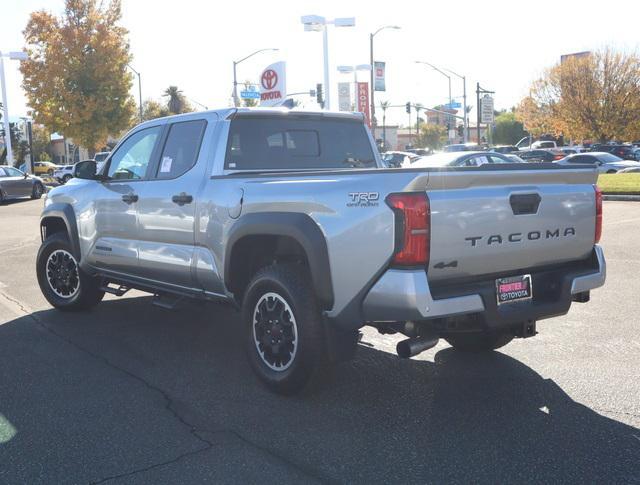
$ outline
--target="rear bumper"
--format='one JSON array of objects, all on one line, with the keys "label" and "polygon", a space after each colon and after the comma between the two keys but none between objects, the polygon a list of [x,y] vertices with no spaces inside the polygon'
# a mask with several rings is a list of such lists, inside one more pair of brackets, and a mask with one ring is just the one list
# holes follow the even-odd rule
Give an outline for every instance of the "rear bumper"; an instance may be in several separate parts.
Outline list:
[{"label": "rear bumper", "polygon": [[495,278],[512,275],[508,274],[492,275],[483,279],[451,283],[431,288],[424,270],[388,270],[379,279],[364,298],[362,308],[364,321],[371,322],[438,319],[467,314],[477,314],[487,327],[501,327],[533,320],[539,320],[567,313],[573,300],[591,290],[603,286],[606,276],[606,264],[602,248],[597,245],[588,259],[547,268],[517,270],[515,274],[532,274],[533,294],[532,300],[498,306],[495,291]]}]

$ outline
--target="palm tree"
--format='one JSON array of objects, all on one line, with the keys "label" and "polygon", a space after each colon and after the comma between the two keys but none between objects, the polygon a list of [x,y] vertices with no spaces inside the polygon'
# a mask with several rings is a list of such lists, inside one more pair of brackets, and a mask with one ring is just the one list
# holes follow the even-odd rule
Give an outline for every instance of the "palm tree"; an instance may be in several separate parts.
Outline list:
[{"label": "palm tree", "polygon": [[186,101],[183,95],[181,90],[179,90],[177,86],[169,86],[165,91],[163,95],[164,97],[168,97],[167,107],[170,113],[178,114],[184,112],[186,105]]}]

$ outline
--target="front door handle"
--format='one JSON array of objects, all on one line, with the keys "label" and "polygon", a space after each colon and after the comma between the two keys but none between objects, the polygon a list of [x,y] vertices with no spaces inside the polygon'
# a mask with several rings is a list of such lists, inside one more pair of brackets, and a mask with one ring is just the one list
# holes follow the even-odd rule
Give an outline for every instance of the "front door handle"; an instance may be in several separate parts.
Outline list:
[{"label": "front door handle", "polygon": [[134,194],[126,194],[121,196],[124,203],[130,204],[138,201],[138,195]]},{"label": "front door handle", "polygon": [[193,199],[193,196],[185,193],[186,192],[181,193],[172,197],[172,201],[180,206],[184,206],[183,205],[192,203]]}]

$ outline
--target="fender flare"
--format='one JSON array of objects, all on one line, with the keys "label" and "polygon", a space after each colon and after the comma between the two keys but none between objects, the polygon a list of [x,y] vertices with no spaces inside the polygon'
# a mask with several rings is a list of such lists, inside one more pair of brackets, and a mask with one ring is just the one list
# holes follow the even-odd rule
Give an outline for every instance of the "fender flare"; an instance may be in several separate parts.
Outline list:
[{"label": "fender flare", "polygon": [[235,243],[247,236],[269,235],[290,237],[297,241],[305,251],[313,284],[320,306],[324,309],[330,309],[333,305],[333,292],[328,251],[325,237],[321,229],[311,217],[304,213],[276,212],[259,212],[243,215],[233,224],[228,235],[224,260],[224,282],[231,281],[231,258]]},{"label": "fender flare", "polygon": [[45,207],[41,215],[40,224],[41,234],[41,238],[44,242],[45,231],[44,233],[43,228],[46,219],[52,218],[62,219],[65,224],[73,255],[80,261],[81,256],[77,223],[74,209],[69,203],[54,203],[46,207]]}]

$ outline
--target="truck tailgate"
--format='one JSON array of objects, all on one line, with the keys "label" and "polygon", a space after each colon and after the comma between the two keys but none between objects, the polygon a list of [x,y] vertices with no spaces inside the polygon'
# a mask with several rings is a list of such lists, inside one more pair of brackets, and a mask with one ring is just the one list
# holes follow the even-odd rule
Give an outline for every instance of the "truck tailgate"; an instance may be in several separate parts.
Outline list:
[{"label": "truck tailgate", "polygon": [[597,177],[594,169],[574,169],[570,170],[536,170],[457,172],[431,172],[427,188],[431,213],[431,238],[428,274],[431,282],[509,272],[585,258],[591,253],[594,243],[596,206],[594,185]]}]

